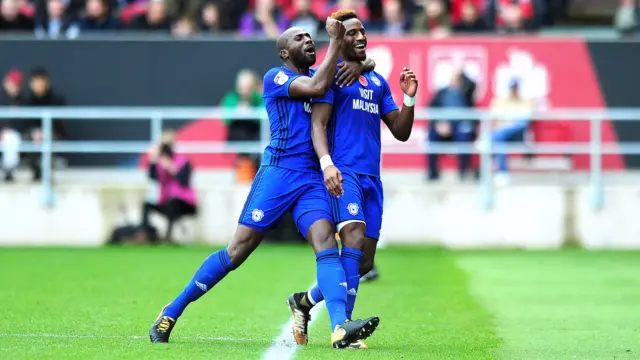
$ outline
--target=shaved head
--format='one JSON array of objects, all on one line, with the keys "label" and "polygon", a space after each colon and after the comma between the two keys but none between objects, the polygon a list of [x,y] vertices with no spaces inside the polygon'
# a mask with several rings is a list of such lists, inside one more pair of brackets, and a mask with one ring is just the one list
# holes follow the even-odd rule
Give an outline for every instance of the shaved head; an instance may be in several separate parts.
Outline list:
[{"label": "shaved head", "polygon": [[278,38],[276,44],[277,51],[282,60],[282,50],[283,50],[287,49],[287,45],[292,37],[299,33],[305,33],[305,30],[299,27],[291,27],[284,31]]},{"label": "shaved head", "polygon": [[278,38],[276,42],[276,49],[281,60],[286,63],[290,62],[293,67],[307,69],[316,62],[315,46],[308,32],[302,28],[298,27],[293,27],[284,31]]}]

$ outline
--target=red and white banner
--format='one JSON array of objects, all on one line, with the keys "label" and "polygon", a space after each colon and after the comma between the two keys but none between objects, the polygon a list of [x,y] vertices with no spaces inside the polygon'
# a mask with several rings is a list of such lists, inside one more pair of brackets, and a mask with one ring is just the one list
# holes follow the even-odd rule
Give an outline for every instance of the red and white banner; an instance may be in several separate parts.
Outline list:
[{"label": "red and white banner", "polygon": [[[511,79],[515,77],[519,79],[523,96],[534,99],[540,108],[597,108],[606,106],[603,95],[585,43],[578,38],[492,37],[451,38],[438,40],[423,36],[399,38],[369,38],[368,53],[377,63],[376,71],[383,75],[390,84],[396,102],[401,105],[403,96],[399,84],[399,75],[404,65],[409,67],[417,74],[420,85],[416,106],[427,106],[434,93],[449,82],[454,67],[462,66],[466,74],[477,83],[476,99],[479,107],[486,107],[495,96],[506,94]],[[385,128],[382,139],[384,147],[404,148],[415,154],[384,154],[383,167],[387,169],[426,169],[426,156],[414,153],[425,145],[427,121],[416,121],[410,140],[405,143],[397,142]],[[535,142],[587,142],[590,138],[589,121],[554,121],[550,122],[534,122]],[[205,132],[193,123],[180,131],[179,140],[208,140],[223,141],[227,135],[224,124],[208,125]],[[193,155],[192,159],[198,167],[229,168],[233,163],[234,155]],[[603,157],[604,168],[610,170],[624,168],[621,156],[612,156]],[[612,124],[606,120],[603,125],[603,138],[605,142],[617,142]],[[572,162],[575,170],[588,169],[589,160],[587,155],[575,155]],[[453,159],[444,157],[442,166],[454,166]],[[319,53],[318,62],[325,56],[326,48]]]},{"label": "red and white banner", "polygon": [[[606,106],[585,42],[578,39],[558,39],[482,37],[437,40],[425,37],[405,37],[401,38],[369,38],[368,53],[377,63],[376,70],[386,78],[390,85],[397,103],[402,104],[402,92],[399,85],[399,75],[404,65],[416,72],[420,85],[416,106],[427,106],[435,92],[449,83],[453,69],[461,66],[467,76],[477,83],[476,100],[479,107],[487,107],[495,95],[506,95],[510,80],[515,77],[520,79],[522,95],[535,100],[540,109],[559,108],[596,108]],[[590,140],[589,123],[585,121],[554,121],[535,124],[536,142],[585,142]],[[426,142],[426,121],[418,121],[415,126],[410,140],[406,143],[399,143],[388,132],[383,135],[383,147],[405,147],[415,150]],[[415,154],[411,155],[386,154],[383,158],[384,168],[396,168],[425,169],[425,155]],[[620,169],[624,166],[620,156],[605,156],[603,165],[608,169]],[[604,122],[603,139],[607,142],[616,142],[616,137],[611,122]],[[588,156],[578,155],[573,157],[574,169],[588,169]]]}]

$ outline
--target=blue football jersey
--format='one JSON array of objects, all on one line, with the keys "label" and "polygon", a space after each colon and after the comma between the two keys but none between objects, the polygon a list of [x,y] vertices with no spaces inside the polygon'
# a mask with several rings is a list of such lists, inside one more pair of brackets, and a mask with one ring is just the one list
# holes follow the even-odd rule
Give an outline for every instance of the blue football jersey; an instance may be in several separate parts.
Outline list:
[{"label": "blue football jersey", "polygon": [[335,165],[342,170],[347,169],[355,173],[376,176],[380,176],[381,150],[381,118],[390,112],[398,109],[393,99],[389,85],[381,75],[374,71],[369,71],[360,76],[359,81],[354,82],[351,86],[341,88],[334,84],[324,97],[312,99],[312,102],[321,102],[333,104],[333,110],[327,129],[330,154]]},{"label": "blue football jersey", "polygon": [[271,69],[265,74],[263,84],[263,97],[269,120],[270,125],[271,141],[265,150],[262,165],[275,166],[295,170],[310,172],[319,172],[319,162],[312,143],[311,134],[311,113],[310,98],[300,99],[292,98],[289,93],[289,85],[299,76],[313,76],[314,71],[312,68],[308,74],[298,74],[283,65]]}]

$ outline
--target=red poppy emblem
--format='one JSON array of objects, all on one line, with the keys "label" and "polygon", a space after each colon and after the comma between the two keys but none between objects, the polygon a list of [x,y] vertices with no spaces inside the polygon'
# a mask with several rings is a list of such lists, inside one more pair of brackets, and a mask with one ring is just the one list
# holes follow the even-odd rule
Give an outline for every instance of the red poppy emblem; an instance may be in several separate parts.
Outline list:
[{"label": "red poppy emblem", "polygon": [[368,87],[368,82],[366,78],[362,75],[359,78],[359,80],[360,84],[361,84],[366,87],[367,85]]}]

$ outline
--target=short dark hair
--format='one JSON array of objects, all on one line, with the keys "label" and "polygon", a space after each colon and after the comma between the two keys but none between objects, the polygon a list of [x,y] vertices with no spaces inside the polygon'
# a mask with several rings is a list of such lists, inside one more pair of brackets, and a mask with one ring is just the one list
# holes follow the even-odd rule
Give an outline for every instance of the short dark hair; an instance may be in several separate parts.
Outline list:
[{"label": "short dark hair", "polygon": [[347,20],[353,19],[357,19],[356,11],[348,9],[344,9],[336,12],[332,13],[330,17],[333,19],[343,22]]},{"label": "short dark hair", "polygon": [[49,75],[46,69],[42,67],[37,67],[33,69],[32,68],[31,74],[30,74],[32,78],[38,78],[36,77],[45,78],[49,78]]}]

